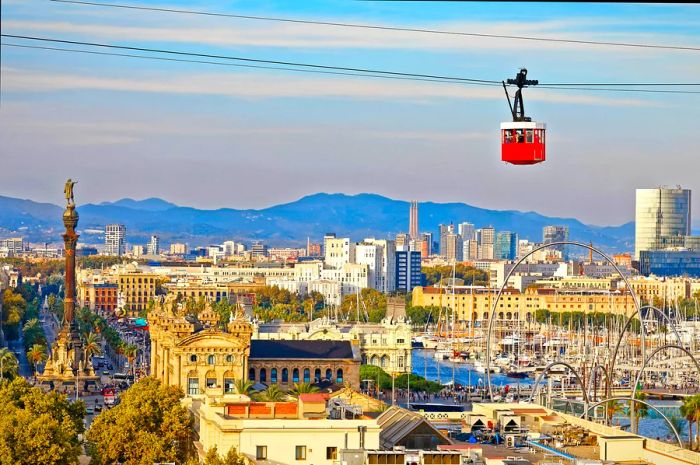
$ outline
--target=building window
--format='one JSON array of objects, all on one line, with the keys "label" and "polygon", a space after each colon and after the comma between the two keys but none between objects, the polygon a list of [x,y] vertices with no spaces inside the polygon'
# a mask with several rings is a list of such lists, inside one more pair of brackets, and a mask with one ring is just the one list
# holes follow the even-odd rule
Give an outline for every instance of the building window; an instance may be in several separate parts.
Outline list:
[{"label": "building window", "polygon": [[208,388],[215,387],[216,385],[216,378],[206,378],[206,387]]},{"label": "building window", "polygon": [[256,460],[266,460],[267,458],[267,446],[262,446],[258,445],[257,447],[256,445]]},{"label": "building window", "polygon": [[199,389],[198,378],[188,378],[188,395],[198,395],[199,393]]},{"label": "building window", "polygon": [[190,359],[191,364],[192,363],[196,363],[197,361],[197,355],[193,354],[191,354],[189,359]]},{"label": "building window", "polygon": [[399,356],[398,359],[398,364],[399,368],[404,368],[404,356]]},{"label": "building window", "polygon": [[398,344],[402,344],[406,341],[404,339],[400,338],[396,340],[396,343]]},{"label": "building window", "polygon": [[228,394],[229,393],[235,393],[235,389],[234,380],[233,378],[224,378],[224,393]]},{"label": "building window", "polygon": [[327,381],[331,381],[332,377],[332,370],[329,368],[327,368],[325,374],[325,378]]},{"label": "building window", "polygon": [[264,383],[268,382],[267,381],[266,370],[265,368],[261,368],[259,372],[259,382]]},{"label": "building window", "polygon": [[249,381],[255,381],[255,370],[254,368],[250,368],[249,371]]},{"label": "building window", "polygon": [[207,358],[207,363],[210,365],[214,365],[215,363],[215,355],[209,355]]},{"label": "building window", "polygon": [[338,448],[336,447],[327,447],[326,450],[326,459],[329,460],[337,460],[338,456]]},{"label": "building window", "polygon": [[295,459],[298,460],[306,460],[306,446],[299,446],[299,445],[295,447]]},{"label": "building window", "polygon": [[319,383],[321,380],[321,372],[320,368],[316,368],[314,374],[314,381],[315,383]]},{"label": "building window", "polygon": [[283,368],[282,371],[282,383],[288,383],[288,370],[287,368]]},{"label": "building window", "polygon": [[231,354],[227,354],[225,360],[227,363],[233,363],[234,359],[234,356]]},{"label": "building window", "polygon": [[310,381],[310,372],[309,368],[305,368],[303,373],[303,377],[304,383],[309,383]]},{"label": "building window", "polygon": [[277,383],[278,373],[276,368],[272,368],[274,369],[271,369],[271,376],[270,381],[275,384]]},{"label": "building window", "polygon": [[298,368],[294,368],[293,371],[293,375],[292,380],[294,383],[298,383],[299,381],[299,370]]},{"label": "building window", "polygon": [[342,369],[338,369],[336,375],[336,383],[341,384],[339,383],[343,383],[343,371]]}]

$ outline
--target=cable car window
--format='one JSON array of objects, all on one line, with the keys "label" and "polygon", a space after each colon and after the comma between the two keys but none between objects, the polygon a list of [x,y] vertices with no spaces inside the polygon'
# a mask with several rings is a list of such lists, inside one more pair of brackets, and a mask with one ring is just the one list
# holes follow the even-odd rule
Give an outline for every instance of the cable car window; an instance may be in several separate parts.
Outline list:
[{"label": "cable car window", "polygon": [[524,141],[524,135],[522,130],[520,129],[518,130],[517,131],[517,142],[519,143],[523,143]]},{"label": "cable car window", "polygon": [[526,131],[526,142],[529,143],[533,143],[533,129],[532,131],[531,129]]}]

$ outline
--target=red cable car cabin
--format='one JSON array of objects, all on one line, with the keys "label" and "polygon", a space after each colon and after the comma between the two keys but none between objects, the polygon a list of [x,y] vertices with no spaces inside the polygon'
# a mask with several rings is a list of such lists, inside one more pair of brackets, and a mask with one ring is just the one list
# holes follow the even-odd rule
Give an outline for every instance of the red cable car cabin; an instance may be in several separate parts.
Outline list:
[{"label": "red cable car cabin", "polygon": [[539,163],[545,161],[545,138],[546,124],[543,123],[529,122],[505,122],[501,124],[502,161],[516,165],[529,165]]}]

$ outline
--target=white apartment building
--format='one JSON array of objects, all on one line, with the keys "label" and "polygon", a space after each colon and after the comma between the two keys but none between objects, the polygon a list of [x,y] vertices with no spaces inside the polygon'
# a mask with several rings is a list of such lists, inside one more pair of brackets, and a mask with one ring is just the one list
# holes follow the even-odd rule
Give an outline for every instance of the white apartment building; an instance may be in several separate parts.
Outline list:
[{"label": "white apartment building", "polygon": [[126,229],[125,225],[119,224],[107,224],[105,230],[105,247],[104,254],[106,255],[121,256],[125,254],[125,247]]},{"label": "white apartment building", "polygon": [[147,254],[150,255],[159,255],[160,253],[160,240],[158,236],[154,235],[153,234],[150,238],[149,242],[147,245]]},{"label": "white apartment building", "polygon": [[337,238],[334,236],[328,235],[324,237],[324,249],[325,253],[324,262],[328,267],[339,268],[348,263],[355,263],[355,243],[351,242],[349,238]]},{"label": "white apartment building", "polygon": [[[370,282],[370,286],[382,292],[387,293],[392,292],[396,290],[396,251],[397,249],[395,241],[370,238],[365,238],[363,243],[376,245],[381,248],[380,261],[380,267],[376,274],[375,286]],[[362,263],[361,261],[357,260],[357,263]]]}]

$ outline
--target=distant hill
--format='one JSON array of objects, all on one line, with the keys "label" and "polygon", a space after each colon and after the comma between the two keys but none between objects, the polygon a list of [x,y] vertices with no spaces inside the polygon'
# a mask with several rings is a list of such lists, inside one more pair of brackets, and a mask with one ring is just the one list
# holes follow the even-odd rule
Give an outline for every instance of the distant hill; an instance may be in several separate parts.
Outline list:
[{"label": "distant hill", "polygon": [[[128,242],[144,243],[150,234],[159,234],[164,241],[187,241],[192,245],[214,243],[230,239],[248,241],[259,239],[275,245],[303,245],[308,237],[318,242],[326,232],[331,232],[357,240],[367,237],[390,237],[407,230],[409,203],[373,194],[352,195],[317,193],[292,202],[258,210],[243,210],[231,209],[203,210],[181,206],[156,198],[141,200],[128,199],[79,206],[80,229],[102,228],[109,223],[124,223],[127,227]],[[479,227],[492,225],[498,230],[518,231],[520,238],[541,241],[542,226],[555,224],[570,226],[570,239],[593,243],[611,251],[633,250],[634,222],[617,226],[590,226],[572,218],[547,217],[534,212],[488,210],[462,203],[442,203],[427,202],[419,204],[419,219],[421,231],[433,232],[437,241],[438,225],[442,223],[469,221]],[[0,197],[0,231],[9,232],[24,228],[21,234],[33,241],[60,241],[61,207],[8,197]],[[85,235],[80,239],[85,242],[99,239],[94,235]]]}]

